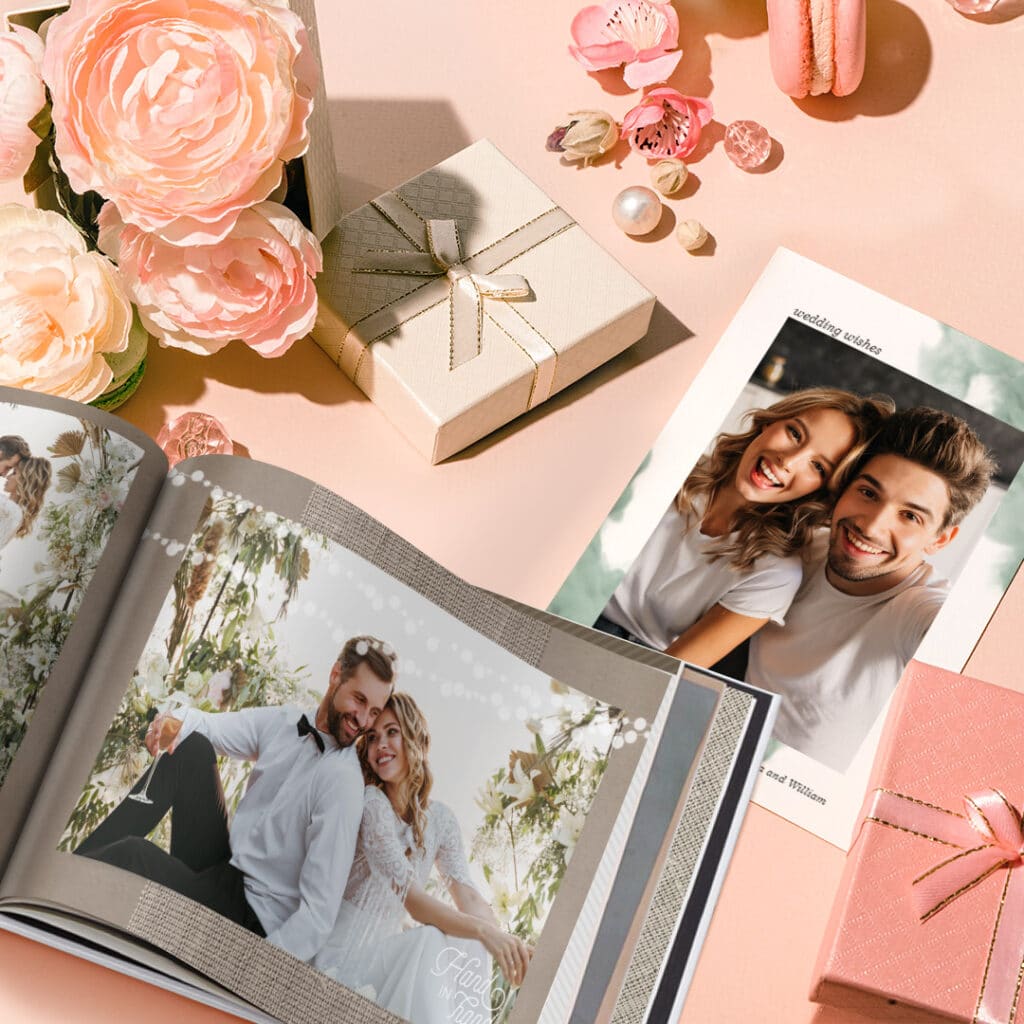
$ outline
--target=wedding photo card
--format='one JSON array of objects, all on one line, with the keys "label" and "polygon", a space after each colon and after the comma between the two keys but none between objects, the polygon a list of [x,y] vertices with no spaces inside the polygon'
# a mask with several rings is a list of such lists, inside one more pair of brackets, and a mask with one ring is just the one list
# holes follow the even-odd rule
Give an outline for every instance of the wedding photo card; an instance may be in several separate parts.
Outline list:
[{"label": "wedding photo card", "polygon": [[550,611],[696,662],[781,695],[779,717],[753,800],[842,848],[847,848],[888,702],[905,664],[913,657],[955,671],[961,670],[1024,557],[1024,480],[1024,408],[1019,401],[1022,365],[1010,357],[786,250],[779,250],[749,294],[693,385],[554,600]]}]

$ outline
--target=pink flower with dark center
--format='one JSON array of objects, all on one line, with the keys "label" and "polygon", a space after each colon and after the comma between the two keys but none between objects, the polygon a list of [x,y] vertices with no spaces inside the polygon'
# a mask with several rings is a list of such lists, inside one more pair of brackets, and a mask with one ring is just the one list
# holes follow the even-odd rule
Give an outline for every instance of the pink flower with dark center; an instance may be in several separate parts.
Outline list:
[{"label": "pink flower with dark center", "polygon": [[623,119],[622,138],[627,139],[633,150],[650,159],[684,157],[692,153],[699,141],[702,127],[708,124],[713,116],[713,107],[709,100],[684,96],[675,89],[664,87],[650,91]]},{"label": "pink flower with dark center", "polygon": [[570,54],[589,72],[625,65],[624,78],[626,84],[635,89],[667,80],[678,64],[683,53],[674,49],[678,42],[678,18],[671,3],[654,0],[615,0],[604,5],[583,8],[574,18],[571,28],[574,43],[569,48]]}]

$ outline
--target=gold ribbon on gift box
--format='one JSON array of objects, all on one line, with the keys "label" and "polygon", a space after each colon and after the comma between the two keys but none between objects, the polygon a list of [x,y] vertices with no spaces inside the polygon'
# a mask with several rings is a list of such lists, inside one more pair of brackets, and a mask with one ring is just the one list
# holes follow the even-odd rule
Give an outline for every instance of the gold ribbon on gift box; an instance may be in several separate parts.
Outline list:
[{"label": "gold ribbon on gift box", "polygon": [[881,788],[874,790],[865,820],[915,835],[954,851],[917,877],[911,883],[913,906],[922,924],[998,871],[1006,871],[993,923],[972,1024],[1014,1024],[1024,979],[1024,822],[1020,811],[996,788],[981,789],[963,797],[963,815],[910,796]]},{"label": "gold ribbon on gift box", "polygon": [[475,253],[464,257],[455,220],[422,218],[397,192],[390,192],[370,204],[416,248],[412,250],[375,250],[365,254],[368,265],[355,267],[354,273],[423,276],[431,279],[350,325],[338,358],[338,366],[354,381],[370,345],[394,333],[410,320],[448,301],[450,331],[449,372],[481,354],[485,318],[489,319],[527,355],[534,365],[534,378],[527,409],[532,409],[550,395],[559,353],[508,300],[531,296],[530,283],[521,275],[496,273],[512,260],[573,226],[575,222],[559,207],[552,208]]}]

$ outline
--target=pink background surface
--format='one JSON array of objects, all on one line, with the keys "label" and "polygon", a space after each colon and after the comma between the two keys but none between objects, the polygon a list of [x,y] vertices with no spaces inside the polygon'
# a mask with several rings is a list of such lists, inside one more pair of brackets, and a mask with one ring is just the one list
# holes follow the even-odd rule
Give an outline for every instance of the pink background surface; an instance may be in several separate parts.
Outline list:
[{"label": "pink background surface", "polygon": [[[1020,69],[1024,51],[1024,0],[1003,0],[998,18],[968,20],[940,0],[869,0],[867,74],[853,97],[794,101],[777,91],[769,73],[765,8],[756,0],[677,0],[684,57],[670,85],[713,100],[717,116],[692,164],[691,180],[649,240],[630,240],[615,229],[608,210],[618,189],[647,182],[646,163],[623,148],[599,166],[580,171],[543,150],[544,137],[570,111],[601,106],[620,118],[634,102],[614,72],[589,77],[567,56],[568,26],[579,5],[562,0],[318,3],[343,204],[348,210],[486,135],[661,298],[649,338],[611,364],[447,464],[430,468],[309,340],[270,365],[239,346],[206,360],[155,348],[143,387],[121,413],[151,434],[180,411],[195,407],[218,416],[253,457],[286,466],[340,492],[467,579],[531,603],[546,604],[579,555],[773,251],[780,243],[1024,359],[1021,312],[1024,134],[1020,129]],[[838,850],[755,806],[745,823],[682,1020],[693,1024],[759,1020],[848,1024],[864,1019],[806,1001],[816,952],[844,861]],[[149,1024],[210,1024],[230,1018],[11,936],[0,934],[0,995],[7,1024],[144,1020]],[[1024,586],[1017,581],[969,663],[970,674],[1013,686]],[[721,146],[722,125],[749,117],[766,125],[777,144],[765,173],[747,174],[730,164]],[[699,257],[684,252],[671,235],[673,223],[692,216],[706,224],[714,243]]]}]

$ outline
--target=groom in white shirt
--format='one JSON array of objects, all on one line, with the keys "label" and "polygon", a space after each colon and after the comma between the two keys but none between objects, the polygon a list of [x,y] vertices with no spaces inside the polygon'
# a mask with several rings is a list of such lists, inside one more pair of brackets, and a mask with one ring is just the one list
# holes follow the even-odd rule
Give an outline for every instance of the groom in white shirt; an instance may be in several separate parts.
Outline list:
[{"label": "groom in white shirt", "polygon": [[[152,805],[126,798],[75,851],[161,883],[257,933],[302,961],[311,960],[331,935],[349,874],[362,812],[364,782],[353,741],[372,724],[391,696],[396,660],[389,646],[375,637],[363,636],[348,640],[332,668],[326,693],[312,718],[283,706],[214,713],[188,709],[180,719],[165,715],[155,718],[145,740],[151,753],[168,750],[156,766],[147,790]],[[229,828],[216,760],[218,754],[254,762],[247,788]],[[171,853],[143,838],[171,811]],[[144,788],[141,778],[131,793]]]},{"label": "groom in white shirt", "polygon": [[836,502],[829,530],[821,532],[805,555],[804,576],[783,626],[769,623],[751,638],[746,680],[783,696],[774,737],[835,770],[845,771],[948,595],[948,582],[936,573],[927,558],[955,539],[961,521],[985,494],[996,464],[970,426],[959,417],[924,406],[897,412],[884,423],[853,478]]}]

